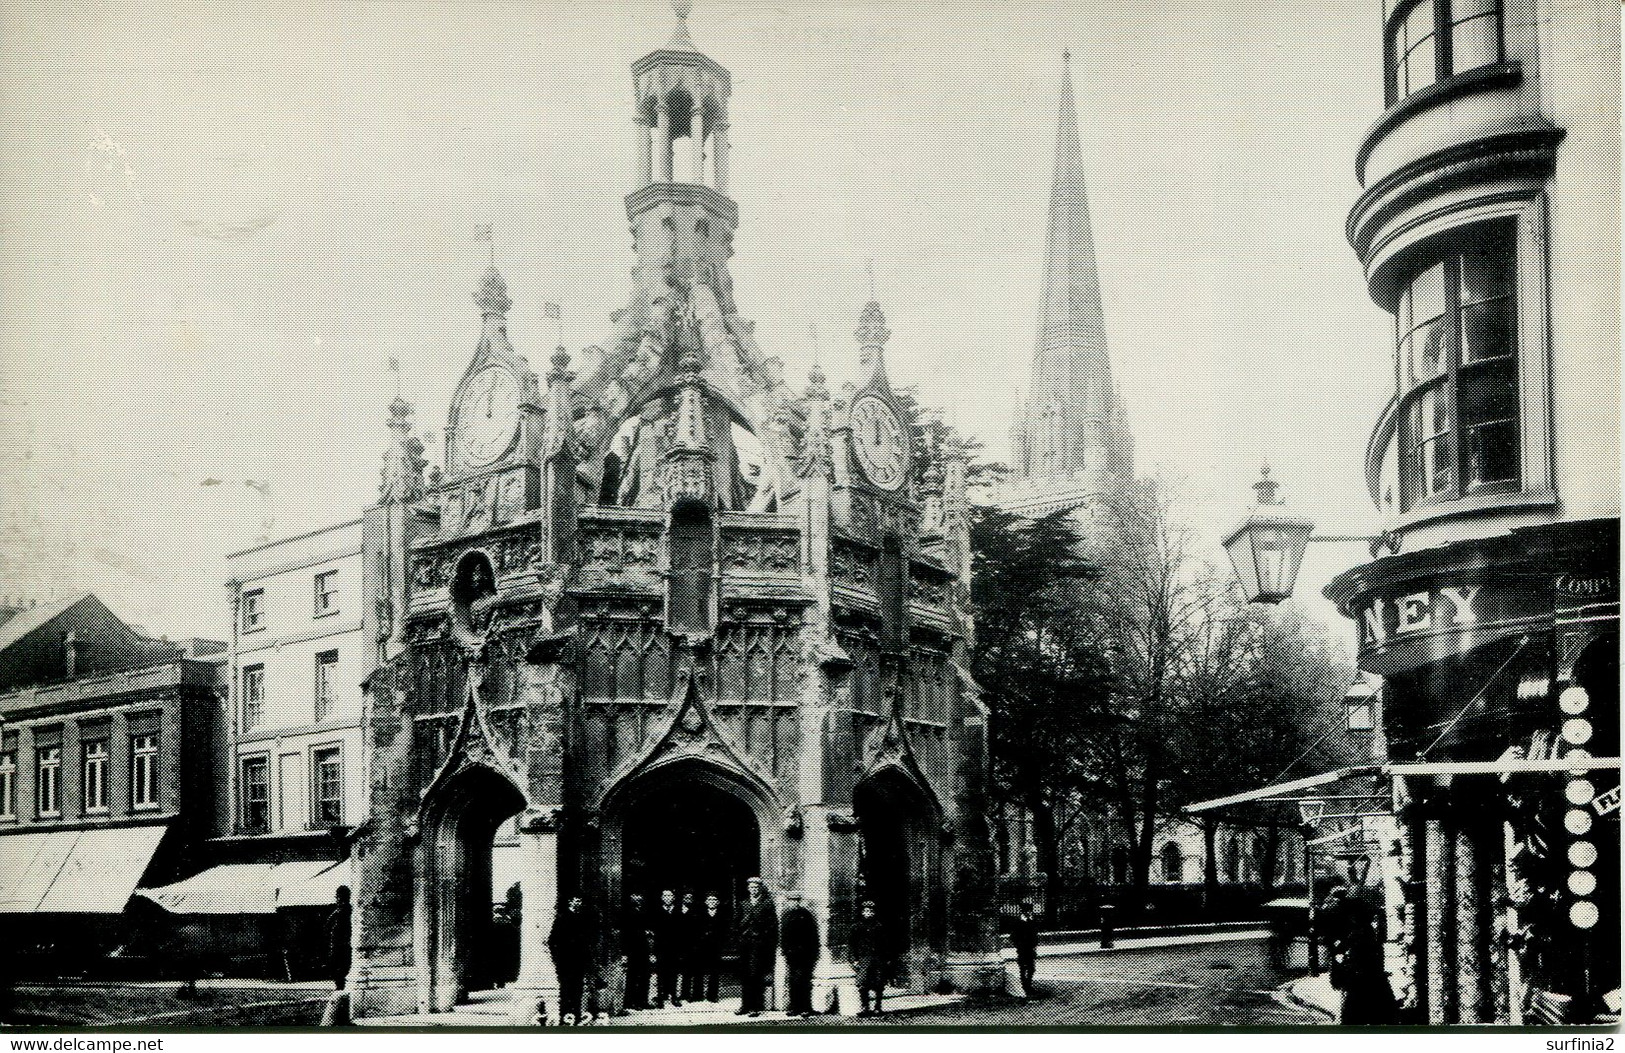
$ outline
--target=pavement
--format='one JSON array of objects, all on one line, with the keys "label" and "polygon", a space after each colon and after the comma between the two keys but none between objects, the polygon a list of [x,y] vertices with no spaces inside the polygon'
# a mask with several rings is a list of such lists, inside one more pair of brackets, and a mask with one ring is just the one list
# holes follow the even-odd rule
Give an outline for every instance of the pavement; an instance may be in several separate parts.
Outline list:
[{"label": "pavement", "polygon": [[[1039,979],[1050,990],[1037,999],[971,1000],[962,995],[888,994],[882,1018],[824,1017],[793,1019],[775,1010],[753,1019],[736,1016],[737,998],[640,1011],[596,1022],[601,1026],[679,1028],[785,1024],[798,1027],[876,1025],[1097,1026],[1120,1022],[1139,1026],[1268,1025],[1314,1026],[1335,1021],[1337,995],[1323,977],[1286,981],[1268,966],[1267,929],[1118,938],[1113,948],[1101,948],[1097,942],[1041,945]],[[507,991],[477,992],[468,1003],[449,1013],[361,1019],[357,1026],[405,1028],[473,1028],[509,1026]]]},{"label": "pavement", "polygon": [[1288,981],[1277,990],[1283,997],[1295,1005],[1325,1016],[1330,1023],[1338,1020],[1341,1007],[1341,996],[1331,984],[1329,977],[1324,973],[1317,976],[1304,976]]}]

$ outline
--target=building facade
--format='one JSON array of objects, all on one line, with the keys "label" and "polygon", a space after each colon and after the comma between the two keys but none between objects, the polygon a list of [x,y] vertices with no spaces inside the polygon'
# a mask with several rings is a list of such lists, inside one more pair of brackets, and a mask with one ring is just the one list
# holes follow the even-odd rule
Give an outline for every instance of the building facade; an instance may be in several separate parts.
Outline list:
[{"label": "building facade", "polygon": [[229,555],[234,626],[229,665],[229,704],[221,717],[230,739],[215,856],[222,862],[272,862],[343,857],[343,834],[365,814],[367,797],[362,735],[363,695],[360,685],[373,668],[376,646],[368,643],[367,623],[376,619],[376,612],[364,609],[363,520],[357,519]]},{"label": "building facade", "polygon": [[907,410],[887,378],[887,320],[873,301],[859,314],[857,381],[832,394],[816,366],[803,393],[790,390],[737,311],[727,266],[738,212],[729,188],[730,74],[695,48],[681,15],[672,41],[633,64],[638,167],[626,204],[635,255],[632,296],[605,348],[584,351],[579,375],[562,347],[539,376],[507,340],[508,290],[493,267],[476,293],[483,332],[448,414],[445,474],[428,484],[402,410],[380,504],[367,519],[391,547],[368,555],[370,602],[389,613],[383,662],[366,685],[370,816],[358,831],[354,1010],[361,1015],[449,1009],[468,993],[490,905],[492,833],[517,814],[523,911],[514,1019],[558,1011],[559,991],[546,940],[559,896],[580,892],[610,926],[594,957],[613,970],[626,895],[671,889],[718,893],[732,909],[758,874],[775,894],[795,889],[817,916],[823,946],[815,998],[850,1014],[858,1004],[845,944],[862,898],[878,902],[908,986],[1003,984],[994,939],[986,713],[965,670],[969,559],[964,455],[916,465]]},{"label": "building facade", "polygon": [[1590,1022],[1619,1014],[1618,399],[1619,235],[1619,12],[1615,6],[1485,0],[1390,0],[1384,9],[1386,105],[1357,151],[1360,194],[1346,225],[1375,303],[1394,316],[1394,395],[1375,426],[1365,460],[1372,497],[1387,519],[1375,560],[1336,577],[1326,592],[1357,625],[1361,668],[1385,678],[1382,712],[1402,834],[1396,847],[1408,875],[1399,939],[1406,973],[1395,978],[1419,1022]]},{"label": "building facade", "polygon": [[79,595],[57,603],[16,612],[0,628],[0,660],[9,676],[0,686],[0,859],[0,910],[8,936],[8,953],[36,954],[82,967],[130,935],[124,911],[137,885],[165,880],[192,865],[213,824],[217,754],[224,742],[217,721],[222,644],[179,645],[148,637],[122,622],[93,596]]}]

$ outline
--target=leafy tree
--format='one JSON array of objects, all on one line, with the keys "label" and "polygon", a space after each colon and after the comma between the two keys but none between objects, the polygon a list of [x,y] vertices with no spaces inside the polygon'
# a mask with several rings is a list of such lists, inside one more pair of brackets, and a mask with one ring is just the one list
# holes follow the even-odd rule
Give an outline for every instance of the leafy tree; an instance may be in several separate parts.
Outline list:
[{"label": "leafy tree", "polygon": [[972,666],[992,711],[991,746],[996,786],[1005,799],[1024,807],[1031,816],[1039,869],[1047,875],[1049,903],[1056,902],[1061,876],[1058,813],[1074,800],[1085,778],[1081,762],[1110,689],[1109,670],[1087,619],[1081,616],[1097,569],[1080,555],[1077,527],[1064,512],[1030,520],[996,509],[976,509],[971,530],[973,557],[972,601],[978,626]]}]

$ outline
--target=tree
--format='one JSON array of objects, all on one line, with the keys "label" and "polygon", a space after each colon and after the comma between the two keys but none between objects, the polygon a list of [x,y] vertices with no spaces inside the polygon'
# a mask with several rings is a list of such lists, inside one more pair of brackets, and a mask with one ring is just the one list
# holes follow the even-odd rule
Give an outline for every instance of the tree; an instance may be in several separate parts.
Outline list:
[{"label": "tree", "polygon": [[1046,875],[1048,903],[1057,903],[1061,877],[1059,812],[1074,800],[1084,779],[1082,763],[1110,688],[1109,669],[1084,611],[1097,568],[1081,557],[1077,527],[1064,512],[1031,521],[1001,510],[982,508],[974,511],[971,530],[973,557],[972,602],[978,628],[972,666],[993,714],[990,724],[995,786],[1004,798],[1025,808],[1031,816],[1039,867]]}]

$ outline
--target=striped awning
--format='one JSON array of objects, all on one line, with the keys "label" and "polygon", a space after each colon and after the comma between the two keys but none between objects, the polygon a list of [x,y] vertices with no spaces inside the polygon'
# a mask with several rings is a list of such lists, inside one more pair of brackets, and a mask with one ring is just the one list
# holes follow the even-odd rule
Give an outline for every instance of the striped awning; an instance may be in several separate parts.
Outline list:
[{"label": "striped awning", "polygon": [[298,861],[274,864],[231,864],[214,867],[177,882],[162,887],[137,889],[135,893],[174,914],[272,914],[280,907],[332,905],[338,886],[351,884],[351,864],[347,861]]}]

